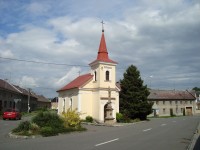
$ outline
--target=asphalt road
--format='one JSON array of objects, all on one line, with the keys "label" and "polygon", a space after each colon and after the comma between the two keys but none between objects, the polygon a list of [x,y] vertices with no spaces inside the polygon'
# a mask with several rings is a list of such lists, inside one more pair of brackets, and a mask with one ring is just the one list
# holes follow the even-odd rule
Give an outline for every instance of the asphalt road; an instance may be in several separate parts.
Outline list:
[{"label": "asphalt road", "polygon": [[24,150],[65,150],[63,149],[70,150],[113,150],[111,149],[120,150],[162,150],[186,150],[195,131],[199,123],[200,117],[196,116],[191,117],[181,117],[162,119],[151,119],[151,121],[144,122],[118,127],[114,127],[96,126],[86,125],[89,131],[79,133],[75,133],[65,134],[57,136],[51,137],[38,137],[34,139],[12,139],[5,135],[13,126],[13,125],[18,123],[18,121],[6,121],[0,120],[0,150],[11,150],[15,149]]}]

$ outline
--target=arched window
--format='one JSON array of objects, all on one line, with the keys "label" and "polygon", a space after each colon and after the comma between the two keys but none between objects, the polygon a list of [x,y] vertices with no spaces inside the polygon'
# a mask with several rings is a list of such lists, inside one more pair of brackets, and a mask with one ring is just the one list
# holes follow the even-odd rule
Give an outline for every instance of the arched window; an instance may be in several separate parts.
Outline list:
[{"label": "arched window", "polygon": [[109,81],[109,71],[106,71],[106,81]]},{"label": "arched window", "polygon": [[94,74],[95,78],[94,80],[97,81],[97,72],[95,70]]}]

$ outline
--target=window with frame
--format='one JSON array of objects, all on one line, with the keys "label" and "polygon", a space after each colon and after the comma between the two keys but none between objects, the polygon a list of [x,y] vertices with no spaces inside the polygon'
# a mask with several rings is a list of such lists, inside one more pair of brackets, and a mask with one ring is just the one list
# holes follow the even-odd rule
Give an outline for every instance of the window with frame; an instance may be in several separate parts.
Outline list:
[{"label": "window with frame", "polygon": [[170,105],[172,105],[172,101],[170,101]]},{"label": "window with frame", "polygon": [[184,109],[182,108],[181,108],[181,112],[182,114]]},{"label": "window with frame", "polygon": [[176,113],[178,113],[178,108],[176,108]]},{"label": "window with frame", "polygon": [[159,101],[156,101],[156,104],[159,105]]},{"label": "window with frame", "polygon": [[192,101],[190,101],[190,104],[192,104]]},{"label": "window with frame", "polygon": [[166,109],[164,107],[163,109],[163,114],[167,113],[166,112]]},{"label": "window with frame", "polygon": [[163,101],[163,105],[165,105],[165,101]]},{"label": "window with frame", "polygon": [[178,101],[175,101],[175,104],[178,104]]},{"label": "window with frame", "polygon": [[106,74],[106,81],[109,81],[109,77],[110,75],[109,71],[106,71],[105,76]]}]

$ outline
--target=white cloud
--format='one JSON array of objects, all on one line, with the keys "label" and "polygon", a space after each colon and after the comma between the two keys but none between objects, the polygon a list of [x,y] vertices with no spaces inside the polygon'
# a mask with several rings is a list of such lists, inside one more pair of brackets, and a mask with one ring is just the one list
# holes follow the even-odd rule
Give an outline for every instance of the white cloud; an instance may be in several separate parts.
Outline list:
[{"label": "white cloud", "polygon": [[37,2],[33,2],[29,4],[26,8],[27,11],[35,15],[41,15],[42,13],[49,12],[47,11],[51,8],[50,5],[45,4],[47,5],[43,4],[45,3]]},{"label": "white cloud", "polygon": [[0,48],[0,57],[9,58],[13,58],[14,56],[12,52],[10,51],[12,50],[1,50]]},{"label": "white cloud", "polygon": [[78,67],[72,67],[66,74],[55,82],[56,87],[60,87],[60,88],[65,85],[69,82],[77,77],[81,69]]},{"label": "white cloud", "polygon": [[[141,1],[126,1],[122,2],[118,1],[114,4],[109,1],[105,7],[103,2],[95,3],[91,1],[84,2],[80,1],[78,5],[70,1],[63,1],[56,5],[54,1],[43,2],[37,1],[26,5],[28,13],[22,12],[26,19],[30,17],[30,20],[26,21],[19,17],[20,24],[11,21],[19,30],[7,32],[6,36],[0,38],[0,55],[3,57],[12,57],[22,59],[67,64],[86,65],[91,62],[96,58],[101,35],[101,19],[104,19],[105,37],[110,58],[118,62],[117,68],[125,68],[132,64],[137,66],[143,76],[148,76],[153,75],[152,82],[152,87],[158,88],[161,87],[170,87],[174,79],[180,78],[179,86],[184,85],[195,86],[194,83],[189,83],[194,79],[199,84],[199,71],[200,69],[198,64],[200,52],[199,33],[200,19],[200,6],[198,2],[194,1],[191,2],[182,0],[147,0]],[[69,66],[37,64],[33,63],[1,61],[0,66],[2,72],[15,72],[15,76],[19,81],[24,76],[33,78],[37,82],[40,87],[45,87],[59,88],[66,84],[71,80],[78,76],[78,71],[87,72],[89,68],[83,67],[78,68]],[[117,75],[118,79],[122,77],[122,70],[117,70]],[[185,77],[184,74],[190,74],[190,77]],[[29,15],[35,15],[35,18]],[[99,5],[99,8],[94,7]],[[192,80],[185,80],[188,78]]]},{"label": "white cloud", "polygon": [[26,88],[29,87],[29,88],[32,87],[34,88],[38,86],[37,80],[39,80],[34,78],[33,78],[29,76],[22,76],[20,84],[21,86]]}]

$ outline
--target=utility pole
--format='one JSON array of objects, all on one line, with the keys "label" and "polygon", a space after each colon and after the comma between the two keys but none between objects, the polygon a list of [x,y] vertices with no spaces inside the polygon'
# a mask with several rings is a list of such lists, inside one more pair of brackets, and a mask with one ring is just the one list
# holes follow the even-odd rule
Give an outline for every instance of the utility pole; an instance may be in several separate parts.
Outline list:
[{"label": "utility pole", "polygon": [[30,110],[30,88],[28,88],[28,114]]}]

